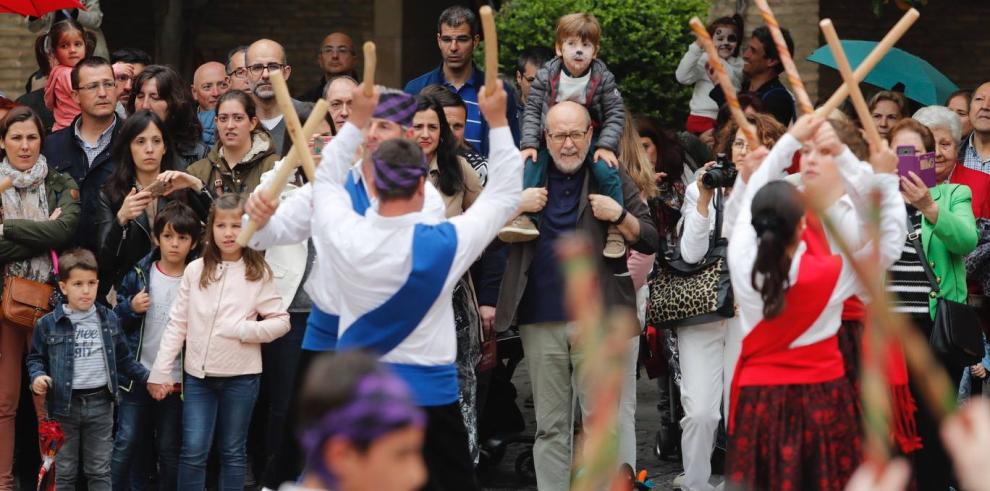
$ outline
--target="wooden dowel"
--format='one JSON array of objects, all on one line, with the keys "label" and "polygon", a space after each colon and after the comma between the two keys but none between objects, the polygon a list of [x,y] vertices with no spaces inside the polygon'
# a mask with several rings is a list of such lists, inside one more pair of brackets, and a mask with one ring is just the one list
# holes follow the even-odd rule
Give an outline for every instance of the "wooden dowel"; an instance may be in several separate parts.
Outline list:
[{"label": "wooden dowel", "polygon": [[[272,179],[260,191],[266,200],[271,201],[279,197],[301,161],[300,152],[309,155],[308,142],[327,114],[330,105],[323,99],[319,99],[315,104],[311,113],[302,129],[303,141],[295,140]],[[237,239],[237,243],[246,248],[248,243],[258,229],[258,224],[252,220],[242,230]]]},{"label": "wooden dowel", "polygon": [[853,73],[831,19],[823,19],[819,24],[835,60],[840,73],[846,85],[849,89],[851,100],[865,131],[867,140],[874,151],[883,148],[884,142],[878,131],[863,95]]},{"label": "wooden dowel", "polygon": [[481,7],[479,11],[482,23],[484,37],[485,51],[485,77],[486,95],[493,94],[498,83],[498,49],[497,36],[494,18],[492,9],[486,5]]},{"label": "wooden dowel", "polygon": [[362,82],[364,83],[364,93],[366,97],[372,97],[374,89],[376,65],[377,65],[376,48],[375,43],[368,41],[363,44],[364,64],[364,77]]},{"label": "wooden dowel", "polygon": [[751,149],[755,149],[762,144],[757,137],[756,129],[747,119],[740,106],[735,90],[705,26],[696,16],[690,20],[690,25],[697,37],[699,43],[705,50],[708,55],[708,62],[714,71],[722,90],[734,120],[742,131]]},{"label": "wooden dowel", "polygon": [[[899,20],[874,48],[871,52],[859,65],[853,73],[857,82],[862,82],[870,72],[882,59],[893,46],[906,32],[921,15],[916,9],[912,8]],[[823,106],[816,110],[816,114],[822,117],[826,117],[833,111],[840,106],[849,94],[849,84],[843,83],[833,94]]]},{"label": "wooden dowel", "polygon": [[783,66],[790,85],[797,99],[797,105],[803,115],[814,112],[814,108],[805,88],[787,45],[777,20],[766,0],[756,0],[756,4],[770,32],[777,49],[778,55]]},{"label": "wooden dowel", "polygon": [[[304,139],[301,130],[301,124],[289,93],[288,87],[280,70],[269,74],[270,79],[275,95],[277,105],[282,112],[286,135],[290,136],[294,144],[306,144],[306,139]],[[315,165],[311,155],[307,152],[303,152],[300,156],[302,160],[302,167],[307,179],[311,181],[315,180]]]}]

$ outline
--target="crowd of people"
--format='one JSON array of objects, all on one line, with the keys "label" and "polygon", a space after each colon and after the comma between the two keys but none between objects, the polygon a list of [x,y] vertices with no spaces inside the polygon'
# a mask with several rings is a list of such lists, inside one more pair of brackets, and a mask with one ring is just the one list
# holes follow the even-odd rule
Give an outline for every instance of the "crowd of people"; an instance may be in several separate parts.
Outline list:
[{"label": "crowd of people", "polygon": [[[33,433],[14,421],[57,420],[66,437],[55,461],[56,489],[204,489],[475,490],[483,441],[506,401],[492,388],[507,369],[497,356],[497,340],[518,335],[532,388],[535,479],[539,490],[569,490],[579,447],[574,428],[592,416],[591,385],[581,375],[586,356],[574,347],[557,240],[577,232],[588,236],[599,264],[595,272],[606,308],[636,311],[642,332],[657,331],[647,320],[662,265],[723,260],[735,302],[728,314],[629,338],[622,382],[616,401],[615,468],[637,469],[636,423],[660,419],[662,439],[677,444],[684,471],[670,486],[687,491],[714,490],[712,456],[717,441],[726,440],[725,486],[743,489],[906,489],[987,489],[990,406],[978,398],[990,382],[990,342],[974,360],[938,343],[943,300],[985,309],[990,288],[990,81],[925,108],[892,89],[874,93],[867,105],[885,147],[871,146],[851,105],[823,117],[799,114],[782,75],[781,53],[766,26],[746,34],[741,15],[718,18],[708,27],[720,59],[713,62],[697,42],[685,47],[675,78],[693,89],[684,128],[670,128],[627,107],[601,47],[603,28],[592,13],[575,12],[557,19],[554,45],[522,49],[513,75],[485,88],[485,73],[472,61],[481,33],[476,12],[454,5],[436,20],[441,65],[397,89],[367,86],[357,77],[360,58],[350,35],[333,31],[315,49],[323,76],[291,102],[303,122],[320,98],[330,107],[310,141],[294,143],[270,77],[293,74],[283,46],[263,38],[198,67],[190,80],[136,48],[108,49],[86,12],[65,11],[30,20],[40,67],[17,102],[0,98],[0,176],[13,184],[0,194],[0,258],[4,279],[0,312],[0,491],[34,478],[13,461],[33,461]],[[860,360],[871,299],[854,263],[867,258],[887,274],[888,304],[936,347],[934,359],[951,381],[959,412],[943,422],[922,396],[924,375],[910,371],[896,348],[885,365],[891,408],[890,448],[903,458],[884,468],[865,462]],[[636,382],[645,359],[659,359],[660,414],[636,414]],[[318,166],[314,177],[297,168],[280,194],[269,195],[293,145],[305,146]],[[723,63],[756,140],[731,116],[711,63]],[[897,169],[904,157],[931,158],[931,178]],[[243,247],[237,237],[250,221],[258,230]]]}]

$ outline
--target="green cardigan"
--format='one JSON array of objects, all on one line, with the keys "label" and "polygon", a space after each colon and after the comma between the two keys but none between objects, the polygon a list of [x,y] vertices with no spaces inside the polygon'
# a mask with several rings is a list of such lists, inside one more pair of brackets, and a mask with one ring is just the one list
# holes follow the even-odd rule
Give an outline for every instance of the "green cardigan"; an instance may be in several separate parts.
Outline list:
[{"label": "green cardigan", "polygon": [[[964,262],[965,256],[974,250],[977,244],[977,232],[971,204],[972,198],[970,187],[964,185],[944,183],[930,189],[931,196],[939,208],[937,223],[933,224],[923,217],[922,224],[922,243],[926,256],[939,284],[942,297],[948,300],[965,303],[967,299],[966,271]],[[933,295],[930,299],[930,312],[934,319],[936,299]]]},{"label": "green cardigan", "polygon": [[45,179],[45,185],[49,210],[53,211],[57,208],[61,208],[61,216],[55,220],[37,221],[21,219],[6,220],[3,225],[3,236],[0,240],[0,264],[28,259],[46,253],[51,249],[59,250],[69,244],[76,230],[80,217],[79,191],[75,181],[66,174],[62,174],[49,167],[49,171]]}]

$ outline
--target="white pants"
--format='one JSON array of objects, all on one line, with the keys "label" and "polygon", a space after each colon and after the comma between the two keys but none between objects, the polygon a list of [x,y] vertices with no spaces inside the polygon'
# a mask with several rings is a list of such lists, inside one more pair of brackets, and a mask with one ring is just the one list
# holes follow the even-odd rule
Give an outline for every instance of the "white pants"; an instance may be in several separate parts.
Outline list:
[{"label": "white pants", "polygon": [[712,473],[710,461],[723,405],[728,410],[728,395],[735,366],[741,347],[741,332],[736,318],[711,323],[679,328],[677,332],[680,365],[682,376],[680,390],[684,416],[681,420],[682,434],[682,456],[685,473],[683,491],[710,491],[714,488],[708,483]]},{"label": "white pants", "polygon": [[636,376],[637,360],[639,352],[639,336],[628,341],[627,350],[627,369],[625,373],[620,395],[619,408],[617,416],[618,436],[618,460],[619,464],[628,463],[636,472],[636,445],[635,416],[637,405],[637,390]]}]

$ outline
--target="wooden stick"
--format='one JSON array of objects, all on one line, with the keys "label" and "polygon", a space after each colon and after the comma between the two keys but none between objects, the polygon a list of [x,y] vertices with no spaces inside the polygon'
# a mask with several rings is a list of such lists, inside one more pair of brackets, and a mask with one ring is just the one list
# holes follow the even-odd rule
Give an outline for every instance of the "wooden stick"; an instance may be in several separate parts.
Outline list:
[{"label": "wooden stick", "polygon": [[[293,105],[285,79],[280,71],[270,72],[270,80],[275,94],[276,102],[283,114],[283,121],[285,124],[285,130],[287,135],[291,136],[294,145],[306,145],[307,141],[301,130],[301,123]],[[315,164],[309,152],[302,152],[299,156],[302,160],[302,167],[307,179],[311,181],[315,181]]]},{"label": "wooden stick", "polygon": [[375,77],[375,73],[377,62],[376,51],[376,47],[374,43],[370,41],[366,41],[363,46],[364,62],[364,75],[363,82],[365,86],[364,93],[366,97],[372,97],[373,95]]},{"label": "wooden stick", "polygon": [[[868,74],[914,23],[920,15],[916,9],[912,8],[899,20],[854,71],[855,78],[859,84]],[[822,117],[826,117],[840,105],[849,94],[849,87],[847,83],[843,83],[833,94],[823,106],[816,110],[816,114]]]},{"label": "wooden stick", "polygon": [[783,35],[778,22],[768,4],[766,0],[756,0],[756,4],[771,34],[777,49],[778,55],[786,73],[789,83],[797,98],[797,104],[802,114],[809,114],[814,112],[814,108],[804,86]]},{"label": "wooden stick", "polygon": [[13,183],[11,178],[10,177],[6,177],[1,180],[0,181],[0,193],[4,192],[5,191],[9,188],[13,186]]},{"label": "wooden stick", "polygon": [[492,10],[489,6],[485,5],[480,8],[479,12],[481,17],[484,37],[485,49],[485,76],[486,95],[491,95],[494,93],[498,83],[498,51],[497,36],[494,18]]},{"label": "wooden stick", "polygon": [[832,21],[824,18],[819,24],[835,60],[839,71],[848,88],[853,105],[858,115],[866,134],[866,138],[872,150],[879,150],[885,144],[878,131],[863,95],[853,73]]},{"label": "wooden stick", "polygon": [[762,144],[757,137],[756,129],[747,119],[740,106],[735,90],[718,54],[705,25],[695,16],[690,21],[690,25],[697,37],[698,41],[708,54],[708,61],[715,73],[733,117],[739,127],[743,132],[751,149],[755,149]]},{"label": "wooden stick", "polygon": [[[272,180],[260,191],[266,200],[273,201],[279,197],[293,174],[299,166],[301,161],[300,152],[309,155],[308,146],[308,140],[314,133],[327,114],[329,107],[328,103],[323,99],[319,99],[314,106],[310,115],[302,129],[303,140],[294,140],[293,146],[285,157]],[[237,243],[246,248],[248,243],[258,229],[258,224],[252,220],[242,230],[237,239]]]}]

